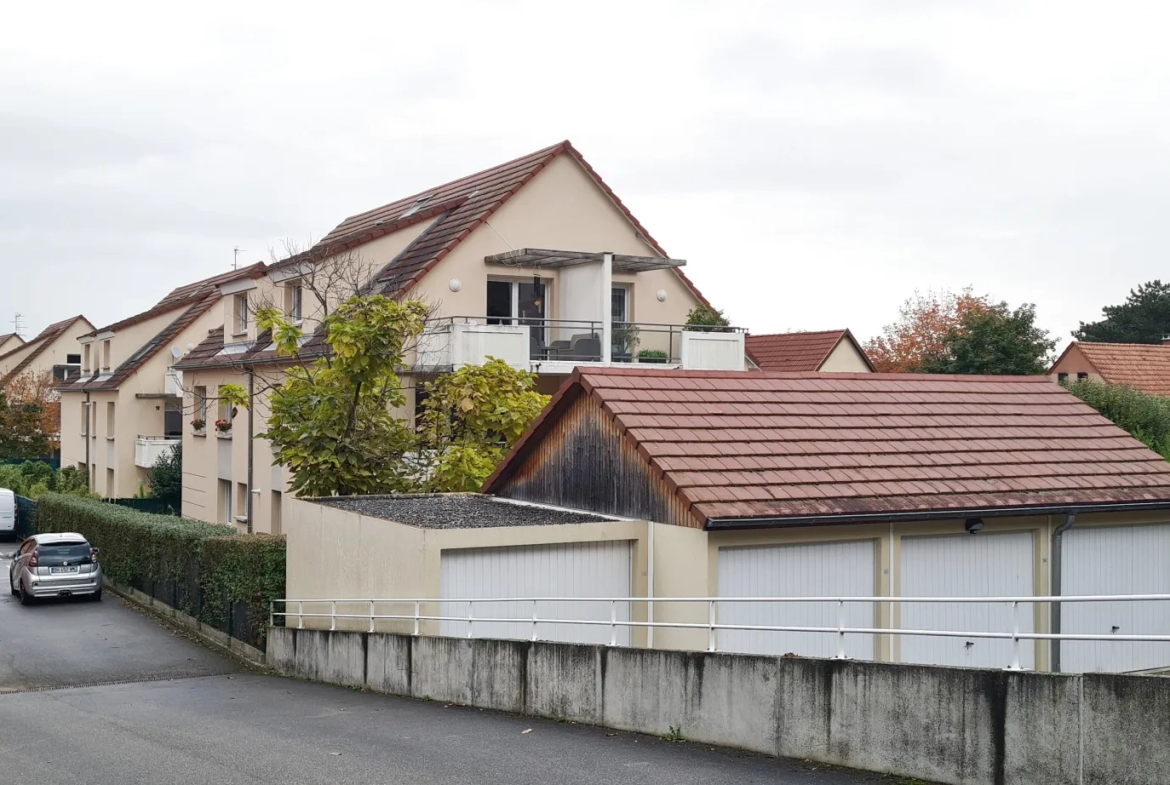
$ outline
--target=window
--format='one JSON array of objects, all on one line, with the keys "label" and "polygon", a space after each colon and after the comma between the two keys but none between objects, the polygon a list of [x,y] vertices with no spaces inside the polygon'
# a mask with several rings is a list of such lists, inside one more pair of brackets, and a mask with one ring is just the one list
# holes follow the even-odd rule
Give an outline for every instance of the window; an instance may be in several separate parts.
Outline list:
[{"label": "window", "polygon": [[1069,375],[1067,372],[1059,372],[1058,375],[1058,383],[1063,384],[1061,385],[1067,384]]},{"label": "window", "polygon": [[489,280],[487,287],[486,320],[488,324],[513,324],[530,325],[531,357],[536,358],[544,355],[546,341],[548,285],[538,277],[522,281]]},{"label": "window", "polygon": [[303,290],[301,284],[295,284],[290,287],[289,294],[289,299],[288,316],[295,322],[300,322],[302,319]]},{"label": "window", "polygon": [[234,411],[232,406],[224,398],[221,386],[218,392],[219,401],[218,412],[218,419],[223,420],[230,424],[233,420]]},{"label": "window", "polygon": [[613,323],[618,324],[626,323],[630,321],[629,297],[630,289],[625,286],[613,286],[611,293],[611,318]]},{"label": "window", "polygon": [[67,354],[66,363],[72,365],[79,365],[81,362],[81,354]]},{"label": "window", "polygon": [[82,435],[88,436],[90,432],[89,423],[89,403],[85,401],[81,401],[81,411]]},{"label": "window", "polygon": [[107,425],[106,434],[107,438],[113,438],[115,435],[115,403],[111,401],[107,403]]},{"label": "window", "polygon": [[112,339],[107,339],[102,342],[102,351],[103,355],[102,360],[102,370],[109,370],[111,366],[111,347]]},{"label": "window", "polygon": [[84,358],[82,367],[84,372],[88,372],[91,367],[91,344],[86,344],[83,349],[83,356]]},{"label": "window", "polygon": [[236,511],[238,516],[246,516],[248,508],[248,487],[246,483],[237,483],[237,496]]},{"label": "window", "polygon": [[279,491],[271,491],[271,524],[270,533],[276,535],[281,534],[282,522],[282,493]]},{"label": "window", "polygon": [[232,509],[232,483],[227,480],[220,479],[218,482],[219,488],[220,522],[229,524],[233,522]]},{"label": "window", "polygon": [[246,294],[236,294],[233,301],[234,319],[236,328],[235,335],[242,335],[247,333],[249,324],[248,303],[248,298]]},{"label": "window", "polygon": [[115,470],[109,467],[106,471],[106,498],[118,498],[115,482]]},{"label": "window", "polygon": [[194,420],[198,420],[206,423],[207,417],[207,388],[204,386],[196,386],[193,393],[194,401]]},{"label": "window", "polygon": [[166,438],[181,438],[183,429],[182,400],[175,398],[169,398],[165,400],[164,413],[163,433]]},{"label": "window", "polygon": [[1089,374],[1086,372],[1078,372],[1077,377],[1078,381],[1086,380],[1089,378]]}]

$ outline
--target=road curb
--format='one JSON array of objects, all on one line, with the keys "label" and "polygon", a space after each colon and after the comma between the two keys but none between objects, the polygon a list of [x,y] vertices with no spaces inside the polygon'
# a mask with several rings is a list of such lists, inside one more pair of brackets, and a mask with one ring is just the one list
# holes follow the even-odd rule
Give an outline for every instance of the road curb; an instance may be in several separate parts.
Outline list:
[{"label": "road curb", "polygon": [[253,666],[268,670],[265,653],[254,647],[228,635],[138,590],[119,586],[107,580],[104,584],[104,588],[114,593],[128,602],[155,616],[184,629],[193,634],[207,646]]}]

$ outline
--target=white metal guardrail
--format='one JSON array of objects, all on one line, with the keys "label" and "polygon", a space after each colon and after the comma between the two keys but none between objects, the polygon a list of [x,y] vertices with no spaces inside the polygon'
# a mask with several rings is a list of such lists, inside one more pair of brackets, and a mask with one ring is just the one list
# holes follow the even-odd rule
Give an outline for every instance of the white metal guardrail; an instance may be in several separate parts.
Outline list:
[{"label": "white metal guardrail", "polygon": [[[1045,633],[1021,631],[1024,605],[1111,602],[1170,602],[1170,594],[1141,595],[1030,596],[1022,597],[591,597],[413,598],[280,599],[270,603],[270,624],[295,618],[297,628],[304,628],[304,619],[330,619],[330,630],[336,630],[338,619],[367,620],[369,632],[374,632],[377,620],[413,622],[413,635],[419,635],[422,621],[467,623],[466,638],[473,638],[475,623],[531,624],[531,641],[539,640],[540,625],[562,624],[609,627],[611,646],[616,646],[619,628],[658,628],[707,630],[709,651],[717,651],[717,631],[724,630],[834,634],[837,639],[837,658],[846,660],[846,635],[869,635],[951,637],[1009,640],[1013,643],[1010,670],[1021,670],[1020,645],[1025,641],[1170,642],[1170,634],[1121,634]],[[949,603],[1001,605],[1010,610],[1010,631],[972,631],[846,626],[846,604],[899,605],[918,603]],[[718,605],[736,603],[802,604],[831,603],[837,606],[836,626],[796,626],[728,624],[717,622]],[[619,619],[618,605],[640,603],[652,607],[661,604],[685,603],[706,605],[706,622],[640,621]],[[538,616],[539,603],[609,603],[609,620]],[[476,616],[475,606],[494,603],[531,603],[532,613],[523,617]],[[422,613],[424,605],[467,604],[468,614],[458,616]],[[387,605],[411,607],[411,613],[378,613]],[[359,605],[365,613],[338,612]]]}]

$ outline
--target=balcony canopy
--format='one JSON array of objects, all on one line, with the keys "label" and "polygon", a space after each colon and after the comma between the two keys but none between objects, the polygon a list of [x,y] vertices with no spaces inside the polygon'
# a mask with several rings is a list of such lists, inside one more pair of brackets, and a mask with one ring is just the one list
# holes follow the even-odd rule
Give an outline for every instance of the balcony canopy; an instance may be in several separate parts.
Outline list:
[{"label": "balcony canopy", "polygon": [[[600,263],[604,260],[605,252],[589,252],[525,248],[494,255],[485,256],[485,263],[522,268],[556,269],[584,264]],[[633,256],[620,254],[613,254],[612,270],[616,273],[636,273],[660,269],[676,268],[685,266],[685,260],[656,257]]]}]

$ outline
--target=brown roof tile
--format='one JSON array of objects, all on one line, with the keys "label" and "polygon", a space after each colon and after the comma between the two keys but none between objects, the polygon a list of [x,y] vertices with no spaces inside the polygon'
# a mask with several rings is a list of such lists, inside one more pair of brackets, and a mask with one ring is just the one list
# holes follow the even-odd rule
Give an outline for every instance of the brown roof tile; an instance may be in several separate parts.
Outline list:
[{"label": "brown roof tile", "polygon": [[628,369],[578,369],[484,490],[494,492],[539,439],[560,408],[556,401],[588,393],[612,410],[654,467],[694,503],[697,514],[708,520],[724,517],[796,517],[964,510],[999,507],[1163,501],[1170,507],[1170,465],[1047,377],[961,377],[916,375],[743,373]]},{"label": "brown roof tile", "polygon": [[761,370],[783,372],[819,372],[824,363],[842,340],[849,340],[872,370],[869,359],[849,330],[831,330],[833,331],[799,332],[778,334],[746,335],[745,346],[748,356]]},{"label": "brown roof tile", "polygon": [[1074,342],[1064,351],[1066,355],[1075,345],[1097,370],[1103,379],[1112,384],[1127,385],[1154,395],[1170,396],[1170,345],[1124,344],[1089,342]]}]

